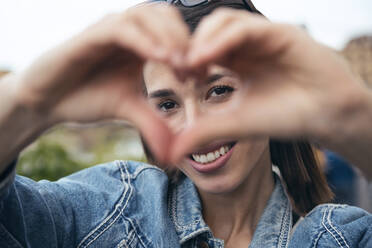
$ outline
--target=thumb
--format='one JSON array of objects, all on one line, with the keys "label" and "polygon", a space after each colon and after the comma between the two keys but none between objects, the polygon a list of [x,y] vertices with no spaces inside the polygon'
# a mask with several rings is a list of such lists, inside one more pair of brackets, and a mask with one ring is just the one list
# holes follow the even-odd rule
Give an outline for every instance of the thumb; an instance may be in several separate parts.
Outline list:
[{"label": "thumb", "polygon": [[126,105],[126,108],[121,111],[126,112],[121,115],[134,124],[141,134],[146,141],[150,149],[155,156],[158,162],[162,164],[168,162],[168,153],[170,144],[173,136],[172,133],[166,124],[150,107],[145,100],[142,99],[134,101],[130,101],[130,103]]},{"label": "thumb", "polygon": [[306,126],[309,125],[297,115],[292,114],[289,110],[288,114],[279,104],[274,105],[268,105],[263,108],[255,107],[258,105],[244,106],[244,112],[238,111],[233,111],[230,113],[208,115],[199,119],[191,126],[181,132],[172,140],[170,157],[170,161],[175,164],[181,160],[185,154],[191,153],[197,147],[205,145],[213,141],[224,139],[229,139],[239,140],[249,138],[255,138],[270,137],[280,139],[295,139],[307,137]]},{"label": "thumb", "polygon": [[200,147],[205,145],[211,142],[222,139],[235,139],[242,138],[244,132],[243,125],[239,125],[239,122],[230,115],[211,115],[198,120],[195,124],[185,129],[175,137],[172,141],[170,154],[169,159],[172,164],[176,164],[187,154],[191,153],[196,147]]}]

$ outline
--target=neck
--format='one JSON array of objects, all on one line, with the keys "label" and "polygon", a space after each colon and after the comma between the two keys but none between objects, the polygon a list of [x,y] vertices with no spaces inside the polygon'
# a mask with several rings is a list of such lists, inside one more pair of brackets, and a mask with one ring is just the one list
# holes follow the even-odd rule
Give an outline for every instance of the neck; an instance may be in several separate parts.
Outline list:
[{"label": "neck", "polygon": [[215,237],[224,240],[227,247],[241,247],[237,243],[239,239],[246,248],[247,242],[251,241],[255,229],[274,188],[274,179],[272,175],[270,156],[263,156],[264,158],[257,164],[248,177],[240,186],[232,191],[225,194],[209,194],[205,192],[199,192],[203,206],[203,216],[206,222],[211,229]]}]

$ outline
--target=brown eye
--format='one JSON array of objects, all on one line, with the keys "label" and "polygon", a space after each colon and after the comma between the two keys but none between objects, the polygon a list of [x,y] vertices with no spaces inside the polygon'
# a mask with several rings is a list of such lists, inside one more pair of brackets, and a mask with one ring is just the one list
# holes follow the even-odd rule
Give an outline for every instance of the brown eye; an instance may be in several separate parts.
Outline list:
[{"label": "brown eye", "polygon": [[214,87],[208,91],[207,95],[207,99],[211,98],[212,97],[221,97],[225,96],[234,91],[234,88],[233,88],[229,86],[216,86]]},{"label": "brown eye", "polygon": [[169,100],[165,100],[167,101],[164,101],[158,104],[158,109],[164,112],[169,112],[178,107],[178,104],[176,102]]}]

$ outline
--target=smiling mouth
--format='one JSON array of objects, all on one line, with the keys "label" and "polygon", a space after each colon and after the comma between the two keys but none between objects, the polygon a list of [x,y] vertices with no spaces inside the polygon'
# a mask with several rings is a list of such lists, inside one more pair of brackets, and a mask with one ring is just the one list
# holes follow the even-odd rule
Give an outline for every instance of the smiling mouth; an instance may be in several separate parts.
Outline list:
[{"label": "smiling mouth", "polygon": [[228,143],[222,144],[216,146],[210,147],[196,152],[189,155],[189,158],[197,163],[202,164],[209,164],[214,162],[220,158],[225,156],[233,147],[236,143],[237,142],[232,142]]}]

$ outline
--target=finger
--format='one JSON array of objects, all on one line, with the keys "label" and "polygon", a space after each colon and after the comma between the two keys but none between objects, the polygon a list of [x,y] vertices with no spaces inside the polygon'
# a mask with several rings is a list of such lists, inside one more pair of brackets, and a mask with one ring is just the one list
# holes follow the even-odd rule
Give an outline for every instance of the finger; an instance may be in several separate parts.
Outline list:
[{"label": "finger", "polygon": [[195,32],[191,41],[190,51],[189,52],[190,58],[195,58],[199,54],[203,47],[209,45],[211,41],[213,43],[218,35],[229,27],[232,23],[236,22],[237,16],[240,11],[236,10],[232,10],[227,8],[219,8],[210,15],[203,19],[197,28]]},{"label": "finger", "polygon": [[105,18],[93,28],[94,31],[87,32],[93,41],[93,45],[99,48],[115,45],[125,50],[130,50],[145,60],[150,59],[162,61],[166,61],[168,56],[166,49],[147,31],[142,28],[135,20],[136,13],[139,10],[131,9],[122,14],[111,14]]},{"label": "finger", "polygon": [[158,46],[165,50],[165,53],[169,54],[168,58],[175,62],[180,63],[185,52],[188,46],[189,33],[188,29],[186,25],[183,21],[181,16],[175,8],[167,5],[161,4],[157,4],[154,6],[146,7],[141,13],[134,16],[133,21],[141,29],[151,37]]},{"label": "finger", "polygon": [[205,117],[199,120],[196,124],[189,128],[184,130],[182,133],[178,134],[172,142],[171,148],[172,148],[170,155],[170,162],[173,164],[177,164],[185,155],[190,153],[197,147],[201,147],[211,142],[218,140],[227,138],[232,139],[242,138],[242,135],[244,135],[244,130],[241,125],[237,124],[236,118],[230,114],[227,115],[219,116],[220,117],[214,116]]},{"label": "finger", "polygon": [[135,24],[133,23],[128,23],[125,28],[126,29],[121,28],[121,29],[117,28],[112,30],[112,37],[114,43],[120,47],[126,50],[130,50],[140,57],[145,60],[150,59],[164,61],[162,60],[166,60],[168,55],[164,52],[167,51],[159,45],[151,36]]},{"label": "finger", "polygon": [[281,139],[305,137],[307,134],[304,130],[308,129],[308,123],[302,119],[298,113],[293,113],[293,107],[282,108],[282,106],[276,102],[270,103],[262,107],[259,106],[264,104],[263,102],[251,103],[246,103],[239,105],[239,109],[235,111],[229,109],[223,114],[210,114],[200,119],[191,127],[185,130],[181,133],[173,140],[171,145],[172,149],[170,159],[171,163],[177,163],[185,155],[192,152],[195,147],[200,147],[216,140],[225,139],[234,139],[239,140],[249,138],[271,137]]},{"label": "finger", "polygon": [[125,118],[134,124],[134,125],[139,131],[145,140],[151,150],[160,164],[165,164],[168,159],[168,153],[170,144],[173,136],[169,128],[161,119],[148,105],[143,99],[138,99],[134,101],[127,101],[131,103],[126,103],[126,106],[120,110],[118,114],[121,118]]},{"label": "finger", "polygon": [[263,50],[264,52],[268,53],[272,52],[271,43],[274,43],[273,38],[275,36],[274,27],[275,25],[270,23],[262,17],[246,14],[241,14],[223,28],[219,29],[219,32],[214,32],[212,36],[207,35],[204,39],[195,38],[192,43],[192,47],[188,54],[187,61],[189,66],[194,67],[200,66],[202,64],[208,63],[224,56],[229,52],[240,48],[244,43],[244,46],[250,48],[254,55]]},{"label": "finger", "polygon": [[159,40],[160,40],[166,44],[168,43],[172,46],[184,48],[188,45],[188,41],[190,37],[190,32],[188,27],[184,21],[182,16],[178,10],[175,7],[163,4],[156,4],[160,6],[158,6],[152,11],[146,15],[144,19],[149,29],[154,30],[160,34]]},{"label": "finger", "polygon": [[219,8],[210,15],[204,18],[198,26],[195,31],[193,35],[192,42],[191,40],[192,45],[196,45],[199,43],[203,43],[209,40],[214,37],[216,33],[218,33],[235,20],[236,16],[234,15],[236,11],[237,10],[233,10],[225,8]]},{"label": "finger", "polygon": [[236,21],[232,21],[221,30],[215,33],[214,36],[207,40],[205,40],[203,44],[208,44],[208,48],[203,49],[203,52],[198,52],[196,56],[191,54],[188,61],[193,67],[196,63],[198,69],[203,64],[214,63],[229,68],[238,73],[251,71],[249,65],[257,63],[257,56],[256,58],[257,49],[254,44],[250,46],[246,40],[245,31],[246,27],[243,23]]}]

